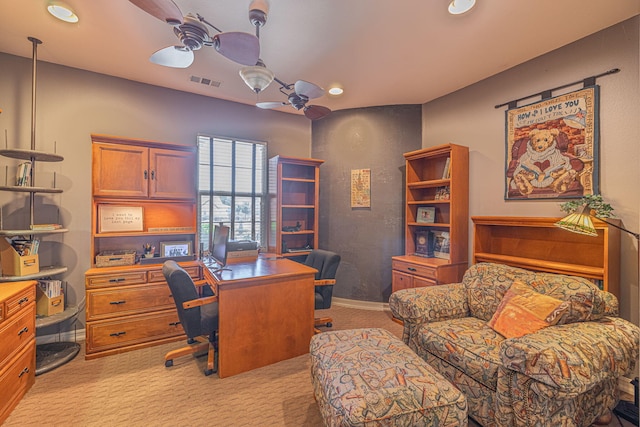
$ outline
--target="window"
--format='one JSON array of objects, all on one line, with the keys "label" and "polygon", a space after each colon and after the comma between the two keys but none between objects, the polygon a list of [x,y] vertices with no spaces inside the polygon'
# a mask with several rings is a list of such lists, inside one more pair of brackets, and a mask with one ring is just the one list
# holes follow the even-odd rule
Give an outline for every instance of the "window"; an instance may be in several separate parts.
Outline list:
[{"label": "window", "polygon": [[230,239],[257,241],[260,247],[266,246],[265,217],[267,188],[266,183],[267,148],[265,143],[238,140],[198,135],[198,215],[199,237],[202,249],[207,251],[210,247],[214,225],[221,223],[230,227]]}]

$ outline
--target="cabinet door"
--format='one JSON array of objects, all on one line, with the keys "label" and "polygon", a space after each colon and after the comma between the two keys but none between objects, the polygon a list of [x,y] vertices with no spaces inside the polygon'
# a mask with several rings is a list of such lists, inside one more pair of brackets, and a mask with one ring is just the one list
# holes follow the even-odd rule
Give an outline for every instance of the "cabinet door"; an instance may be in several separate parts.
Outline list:
[{"label": "cabinet door", "polygon": [[393,270],[392,273],[392,292],[395,292],[399,290],[413,288],[413,276],[409,274],[404,273]]},{"label": "cabinet door", "polygon": [[191,199],[195,198],[196,178],[196,160],[194,152],[190,152],[162,149],[150,149],[150,168],[149,197],[154,198]]},{"label": "cabinet door", "polygon": [[148,196],[148,169],[149,149],[145,147],[111,144],[93,143],[93,195],[98,196],[131,198]]}]

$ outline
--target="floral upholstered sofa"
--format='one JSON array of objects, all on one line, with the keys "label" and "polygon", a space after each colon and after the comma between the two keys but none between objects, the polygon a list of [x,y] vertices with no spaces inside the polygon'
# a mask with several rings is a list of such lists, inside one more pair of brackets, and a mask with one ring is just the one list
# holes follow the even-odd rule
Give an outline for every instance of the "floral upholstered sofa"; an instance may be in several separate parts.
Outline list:
[{"label": "floral upholstered sofa", "polygon": [[499,264],[479,263],[466,270],[462,283],[402,290],[392,293],[389,304],[394,316],[404,322],[403,339],[412,349],[467,396],[469,416],[484,426],[588,426],[598,418],[607,415],[619,400],[618,377],[633,374],[638,354],[640,328],[617,316],[619,303],[613,294],[603,291],[586,279],[556,274],[535,272]]}]

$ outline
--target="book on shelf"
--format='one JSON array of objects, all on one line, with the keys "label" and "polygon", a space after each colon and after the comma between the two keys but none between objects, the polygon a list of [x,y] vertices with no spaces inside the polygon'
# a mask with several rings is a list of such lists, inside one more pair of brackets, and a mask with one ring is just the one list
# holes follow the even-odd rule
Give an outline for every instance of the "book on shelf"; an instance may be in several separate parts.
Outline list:
[{"label": "book on shelf", "polygon": [[447,157],[445,163],[444,169],[443,170],[442,179],[449,179],[450,177],[450,157]]},{"label": "book on shelf", "polygon": [[63,228],[61,224],[31,224],[30,227],[31,230],[56,230],[61,229]]},{"label": "book on shelf", "polygon": [[16,178],[16,186],[30,186],[31,166],[31,162],[27,161],[19,164],[17,169]]},{"label": "book on shelf", "polygon": [[450,237],[449,232],[445,231],[433,230],[435,231],[431,231],[433,238],[433,253],[435,258],[450,259]]},{"label": "book on shelf", "polygon": [[415,255],[425,257],[434,257],[433,248],[433,239],[432,235],[429,231],[425,230],[418,230],[415,234]]},{"label": "book on shelf", "polygon": [[60,296],[62,293],[62,280],[42,280],[42,279],[38,281],[39,286],[42,291],[48,298],[52,298]]}]

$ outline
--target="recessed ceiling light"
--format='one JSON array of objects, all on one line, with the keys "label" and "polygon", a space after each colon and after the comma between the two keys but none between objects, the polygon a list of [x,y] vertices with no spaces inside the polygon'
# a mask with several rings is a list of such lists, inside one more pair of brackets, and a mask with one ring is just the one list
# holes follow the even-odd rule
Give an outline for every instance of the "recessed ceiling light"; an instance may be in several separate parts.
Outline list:
[{"label": "recessed ceiling light", "polygon": [[78,22],[79,18],[69,6],[62,2],[58,1],[50,1],[47,7],[47,9],[51,15],[65,22],[74,23]]},{"label": "recessed ceiling light", "polygon": [[462,14],[468,11],[475,6],[475,0],[452,0],[448,8],[449,13],[456,15]]},{"label": "recessed ceiling light", "polygon": [[342,87],[336,86],[332,86],[334,87],[329,88],[328,93],[335,96],[341,95],[343,92],[344,91]]}]

